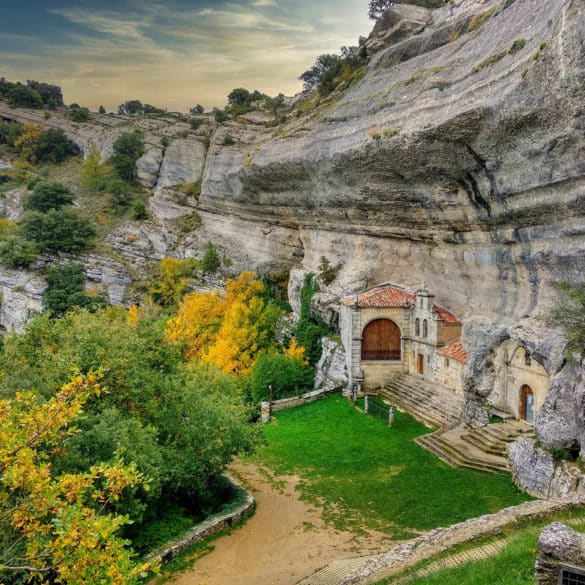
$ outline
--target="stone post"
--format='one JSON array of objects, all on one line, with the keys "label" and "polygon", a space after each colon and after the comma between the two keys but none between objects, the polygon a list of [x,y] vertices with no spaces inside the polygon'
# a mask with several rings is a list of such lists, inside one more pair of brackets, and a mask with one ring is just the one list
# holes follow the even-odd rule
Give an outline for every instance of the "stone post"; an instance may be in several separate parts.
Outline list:
[{"label": "stone post", "polygon": [[388,422],[388,426],[392,427],[394,422],[394,407],[390,405],[389,409]]},{"label": "stone post", "polygon": [[266,424],[270,422],[271,414],[271,403],[268,401],[263,401],[261,404],[261,423]]},{"label": "stone post", "polygon": [[369,408],[369,398],[366,394],[364,401],[364,413],[367,414],[368,414]]}]

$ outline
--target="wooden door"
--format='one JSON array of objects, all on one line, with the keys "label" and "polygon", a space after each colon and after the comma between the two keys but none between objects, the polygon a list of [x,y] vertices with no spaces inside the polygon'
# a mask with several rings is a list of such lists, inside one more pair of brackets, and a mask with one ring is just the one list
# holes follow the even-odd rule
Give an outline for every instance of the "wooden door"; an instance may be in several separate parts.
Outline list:
[{"label": "wooden door", "polygon": [[371,322],[367,325],[363,332],[362,339],[362,360],[401,360],[401,335],[399,327],[392,321],[387,319],[379,319]]},{"label": "wooden door", "polygon": [[418,352],[417,357],[416,368],[418,373],[422,375],[424,374],[424,355],[419,353]]}]

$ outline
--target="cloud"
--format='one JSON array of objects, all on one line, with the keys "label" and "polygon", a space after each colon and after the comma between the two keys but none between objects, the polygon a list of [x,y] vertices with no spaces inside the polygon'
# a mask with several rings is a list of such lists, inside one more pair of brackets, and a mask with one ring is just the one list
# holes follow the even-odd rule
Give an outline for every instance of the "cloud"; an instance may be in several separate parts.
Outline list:
[{"label": "cloud", "polygon": [[194,1],[172,0],[164,3],[151,0],[126,0],[124,7],[114,9],[104,0],[101,10],[85,7],[72,0],[61,0],[74,5],[50,9],[50,13],[63,19],[63,29],[58,37],[37,39],[32,43],[21,43],[32,48],[3,52],[3,70],[13,79],[39,79],[62,84],[67,101],[81,103],[93,108],[103,103],[109,110],[128,99],[137,99],[163,107],[185,110],[196,102],[208,107],[225,104],[227,94],[235,87],[243,86],[275,95],[282,91],[290,95],[300,90],[299,74],[310,66],[319,53],[336,51],[341,45],[354,44],[365,30],[357,28],[360,21],[356,16],[362,10],[367,24],[366,8],[358,9],[354,0],[341,0],[316,3],[310,0],[253,0],[214,2],[211,8],[203,8]]}]

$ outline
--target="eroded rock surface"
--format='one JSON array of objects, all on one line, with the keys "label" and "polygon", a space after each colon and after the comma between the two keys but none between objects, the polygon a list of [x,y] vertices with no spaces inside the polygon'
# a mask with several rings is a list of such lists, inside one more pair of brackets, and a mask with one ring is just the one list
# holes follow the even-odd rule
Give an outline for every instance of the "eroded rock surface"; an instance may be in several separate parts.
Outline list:
[{"label": "eroded rock surface", "polygon": [[316,367],[314,386],[318,389],[329,391],[341,389],[346,389],[348,380],[345,351],[341,343],[339,343],[332,339],[325,337],[322,340],[322,352],[321,357]]},{"label": "eroded rock surface", "polygon": [[558,569],[560,563],[585,568],[585,535],[576,531],[565,525],[555,522],[546,527],[539,536],[538,545],[539,552],[536,563],[536,576],[538,585],[557,585],[559,581]]}]

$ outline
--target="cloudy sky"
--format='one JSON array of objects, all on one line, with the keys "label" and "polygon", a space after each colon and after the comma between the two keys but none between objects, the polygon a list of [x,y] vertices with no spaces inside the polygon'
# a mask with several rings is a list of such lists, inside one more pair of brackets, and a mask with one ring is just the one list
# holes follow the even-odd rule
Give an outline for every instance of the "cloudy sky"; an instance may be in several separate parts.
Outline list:
[{"label": "cloudy sky", "polygon": [[0,75],[12,81],[34,79],[62,85],[66,104],[76,102],[94,109],[102,104],[109,110],[116,110],[118,104],[131,98],[172,110],[183,111],[199,102],[207,108],[215,105],[223,107],[230,89],[241,86],[274,95],[280,92],[291,95],[300,90],[299,75],[313,64],[319,53],[338,51],[341,45],[357,44],[358,36],[368,34],[372,24],[367,19],[368,0],[241,0],[228,2],[208,0],[0,0]]}]

